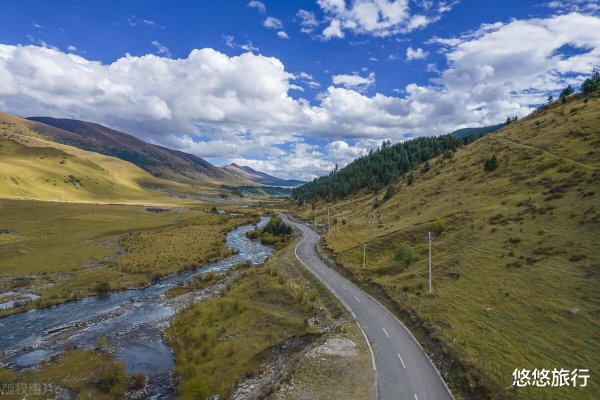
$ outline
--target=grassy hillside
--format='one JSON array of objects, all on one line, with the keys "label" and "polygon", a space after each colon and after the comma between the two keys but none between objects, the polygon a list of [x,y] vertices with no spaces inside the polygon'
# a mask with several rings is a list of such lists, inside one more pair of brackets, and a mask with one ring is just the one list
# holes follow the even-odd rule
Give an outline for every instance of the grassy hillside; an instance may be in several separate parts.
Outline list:
[{"label": "grassy hillside", "polygon": [[142,169],[157,177],[188,184],[208,184],[212,185],[227,184],[252,184],[247,181],[225,171],[194,155],[147,143],[131,135],[97,124],[78,120],[43,117],[36,117],[27,119],[28,127],[45,139],[110,156],[116,157],[136,165]]},{"label": "grassy hillside", "polygon": [[[445,353],[460,361],[466,370],[462,377],[466,389],[488,394],[482,397],[505,398],[512,395],[503,389],[511,386],[513,369],[588,368],[591,372],[600,370],[600,251],[597,246],[600,241],[600,99],[597,93],[586,98],[578,94],[563,104],[556,102],[509,126],[460,149],[449,159],[439,156],[429,162],[430,168],[416,167],[413,184],[408,186],[406,176],[394,184],[391,197],[384,202],[384,191],[375,194],[364,192],[333,203],[316,202],[318,224],[324,223],[330,207],[332,226],[324,241],[337,259],[361,283],[375,289],[381,298],[390,299],[409,315],[440,344]],[[593,377],[587,388],[530,388],[517,393],[520,398],[538,397],[569,399],[600,399],[600,383]],[[427,232],[433,232],[433,296],[427,293]],[[314,219],[314,211],[308,204],[295,211],[307,219]],[[497,169],[485,172],[484,165],[495,154],[498,161]],[[366,246],[366,268],[362,268],[364,243]],[[414,257],[405,257],[412,251]]]},{"label": "grassy hillside", "polygon": [[190,186],[157,178],[129,162],[70,146],[58,144],[42,139],[39,134],[30,127],[31,122],[14,116],[0,113],[0,196],[12,198],[30,198],[44,200],[75,201],[140,202],[158,201],[160,197],[164,197],[160,191],[164,190],[187,192],[192,190]]}]

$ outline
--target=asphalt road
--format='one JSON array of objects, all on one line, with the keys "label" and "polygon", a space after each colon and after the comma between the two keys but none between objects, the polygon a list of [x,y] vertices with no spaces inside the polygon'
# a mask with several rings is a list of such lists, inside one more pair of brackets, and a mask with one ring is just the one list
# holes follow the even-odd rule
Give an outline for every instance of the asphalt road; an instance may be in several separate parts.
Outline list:
[{"label": "asphalt road", "polygon": [[286,222],[297,227],[303,232],[304,236],[295,249],[297,258],[332,291],[351,312],[364,333],[370,345],[376,374],[378,396],[379,400],[439,400],[452,399],[452,396],[440,375],[416,340],[402,323],[377,301],[322,262],[316,254],[315,246],[319,239],[319,235],[306,225],[293,222],[283,215],[281,216]]}]

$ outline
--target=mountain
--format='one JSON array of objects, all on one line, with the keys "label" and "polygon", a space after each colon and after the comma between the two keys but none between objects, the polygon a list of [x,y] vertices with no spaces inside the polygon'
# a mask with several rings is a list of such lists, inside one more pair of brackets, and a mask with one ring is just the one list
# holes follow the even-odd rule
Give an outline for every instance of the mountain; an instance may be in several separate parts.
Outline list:
[{"label": "mountain", "polygon": [[46,117],[33,117],[28,119],[30,121],[29,127],[34,130],[44,139],[119,158],[132,163],[155,176],[161,178],[188,184],[203,184],[216,185],[224,184],[233,185],[240,184],[247,185],[248,181],[242,181],[235,176],[213,165],[199,157],[179,151],[156,145],[150,144],[131,135],[94,123],[70,119],[61,119]]},{"label": "mountain", "polygon": [[307,182],[298,180],[286,180],[272,176],[262,172],[254,170],[254,169],[248,166],[240,166],[234,163],[222,167],[222,169],[229,172],[242,179],[243,179],[260,184],[270,186],[293,187],[301,186]]},{"label": "mountain", "polygon": [[26,198],[44,200],[108,202],[147,202],[164,197],[164,191],[193,192],[190,186],[180,183],[157,178],[133,164],[117,158],[46,140],[39,133],[52,131],[57,137],[69,137],[69,132],[0,112],[0,196],[7,198]]},{"label": "mountain", "polygon": [[469,128],[465,128],[454,131],[448,134],[449,135],[460,138],[466,137],[472,135],[476,137],[484,136],[485,135],[494,132],[507,125],[501,122],[500,124],[482,127]]},{"label": "mountain", "polygon": [[[444,157],[443,151],[412,168],[375,192],[366,188],[329,200],[314,194],[307,203],[295,201],[293,212],[304,219],[325,225],[329,214],[331,227],[324,237],[323,246],[344,272],[399,314],[428,348],[428,353],[442,358],[441,365],[453,365],[443,371],[448,381],[470,393],[472,398],[508,399],[517,397],[505,389],[512,385],[512,374],[517,365],[563,365],[567,366],[584,365],[591,370],[600,369],[600,348],[592,338],[600,331],[600,253],[598,246],[600,239],[600,92],[588,96],[576,95],[544,106],[530,115],[473,142],[455,149],[451,157]],[[578,393],[561,388],[536,388],[535,397],[581,398],[600,399],[600,385],[595,384]],[[431,245],[433,294],[428,289],[429,233],[433,238]],[[335,183],[334,173],[320,184]]]}]

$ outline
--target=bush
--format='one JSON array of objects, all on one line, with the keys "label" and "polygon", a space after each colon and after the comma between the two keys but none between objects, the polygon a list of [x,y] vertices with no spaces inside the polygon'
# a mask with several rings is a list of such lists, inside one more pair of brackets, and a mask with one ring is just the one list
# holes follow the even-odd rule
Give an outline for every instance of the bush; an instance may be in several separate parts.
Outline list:
[{"label": "bush", "polygon": [[143,373],[137,372],[138,373],[134,373],[131,379],[131,386],[133,390],[139,390],[144,388],[146,383],[146,377]]},{"label": "bush", "polygon": [[109,283],[106,281],[101,281],[96,284],[94,288],[94,291],[100,294],[104,294],[110,291],[111,289],[110,283]]},{"label": "bush", "polygon": [[415,259],[415,255],[413,249],[407,244],[401,244],[397,249],[394,254],[393,259],[404,264],[407,268]]},{"label": "bush", "polygon": [[498,160],[495,154],[490,158],[485,160],[484,165],[484,171],[489,172],[493,171],[494,170],[498,167]]},{"label": "bush", "polygon": [[396,191],[393,185],[389,185],[386,190],[386,192],[383,198],[384,201],[386,201],[390,199],[396,192]]},{"label": "bush", "polygon": [[407,185],[409,185],[409,186],[413,184],[415,178],[414,177],[414,173],[411,171],[407,176]]},{"label": "bush", "polygon": [[442,218],[437,218],[435,225],[436,225],[436,230],[438,234],[441,234],[444,230],[446,226],[445,220]]},{"label": "bush", "polygon": [[575,92],[571,85],[569,85],[564,89],[562,90],[559,97],[561,101],[563,104],[566,103],[567,99],[567,97]]}]

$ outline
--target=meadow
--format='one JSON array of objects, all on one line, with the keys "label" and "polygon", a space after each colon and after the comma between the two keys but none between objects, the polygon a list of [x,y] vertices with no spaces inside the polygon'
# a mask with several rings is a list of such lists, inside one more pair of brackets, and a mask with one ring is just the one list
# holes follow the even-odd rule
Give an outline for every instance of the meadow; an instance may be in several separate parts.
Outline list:
[{"label": "meadow", "polygon": [[[29,371],[18,373],[5,369],[0,369],[0,382],[6,393],[1,394],[3,399],[12,400],[27,398],[41,399],[54,398],[58,393],[64,395],[65,390],[79,399],[117,400],[122,399],[130,385],[134,384],[134,380],[127,376],[124,365],[98,349],[91,350],[69,350],[44,362],[34,371]],[[63,389],[55,392],[59,387]]]},{"label": "meadow", "polygon": [[[205,211],[202,205],[191,205],[182,213],[171,212],[157,213],[145,212],[141,206],[84,204],[15,200],[4,200],[0,213],[0,293],[16,289],[20,291],[40,294],[42,298],[28,305],[32,307],[45,306],[98,293],[104,291],[143,286],[158,278],[208,263],[231,254],[225,243],[225,235],[228,230],[255,220],[258,215],[249,210],[232,217]],[[3,310],[4,314],[20,310]]]},{"label": "meadow", "polygon": [[[330,211],[331,228],[324,241],[332,256],[353,279],[395,308],[408,322],[412,322],[452,360],[458,360],[461,368],[451,379],[466,393],[501,399],[515,395],[510,388],[514,369],[589,369],[592,373],[600,368],[599,334],[600,330],[600,250],[600,217],[598,206],[600,187],[600,99],[596,94],[585,98],[579,95],[563,104],[556,102],[458,151],[451,157],[438,157],[429,163],[429,168],[416,167],[413,183],[402,179],[394,185],[391,198],[385,199],[385,192],[371,193],[365,191],[334,203],[320,202],[295,209],[295,213],[312,222],[316,208],[318,225],[326,224],[327,207]],[[600,397],[600,384],[592,379],[586,388],[527,388],[515,394],[520,398],[596,399]],[[428,250],[427,235],[433,233],[433,294],[428,294]],[[486,171],[483,166],[494,154],[499,162],[496,169]],[[366,267],[363,259],[366,244]]]}]

